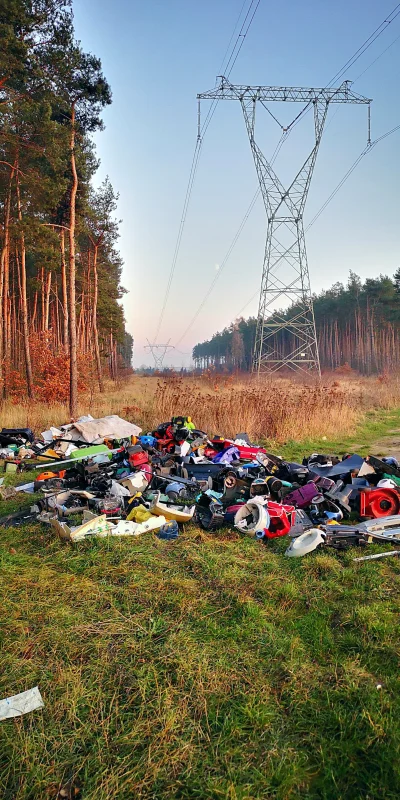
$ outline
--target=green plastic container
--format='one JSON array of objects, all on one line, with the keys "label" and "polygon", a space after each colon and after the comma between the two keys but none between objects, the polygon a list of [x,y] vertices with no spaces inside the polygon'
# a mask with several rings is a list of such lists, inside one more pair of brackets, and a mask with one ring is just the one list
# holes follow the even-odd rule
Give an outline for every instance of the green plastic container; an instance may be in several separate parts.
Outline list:
[{"label": "green plastic container", "polygon": [[7,473],[14,473],[18,472],[19,462],[11,460],[5,460],[4,465],[4,471]]},{"label": "green plastic container", "polygon": [[87,447],[83,447],[73,451],[70,455],[69,458],[77,460],[81,460],[90,457],[101,454],[107,454],[110,459],[112,458],[112,454],[108,447],[104,444],[100,444]]}]

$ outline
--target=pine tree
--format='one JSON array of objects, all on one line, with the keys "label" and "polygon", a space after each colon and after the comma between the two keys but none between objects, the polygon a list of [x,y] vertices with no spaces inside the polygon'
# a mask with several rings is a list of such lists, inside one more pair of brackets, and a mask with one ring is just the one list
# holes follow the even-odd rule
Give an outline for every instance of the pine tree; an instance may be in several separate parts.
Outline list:
[{"label": "pine tree", "polygon": [[55,49],[52,53],[51,64],[54,86],[60,101],[60,113],[69,123],[69,152],[72,181],[70,189],[68,234],[69,238],[69,306],[68,310],[70,365],[70,417],[76,417],[78,398],[77,331],[76,304],[76,201],[79,183],[77,167],[77,148],[85,135],[103,127],[99,111],[112,100],[110,89],[101,71],[101,61],[93,55],[84,53],[73,37],[72,27],[67,33],[62,48]]},{"label": "pine tree", "polygon": [[[80,347],[86,352],[95,350],[98,376],[101,383],[101,354],[111,341],[126,345],[123,313],[119,301],[124,290],[119,286],[122,263],[116,247],[117,229],[112,206],[116,198],[110,185],[104,189],[109,201],[109,214],[99,207],[89,186],[98,165],[91,137],[92,132],[102,127],[100,111],[112,99],[97,58],[84,52],[75,40],[70,2],[62,0],[3,0],[0,17],[0,392],[4,395],[10,387],[13,375],[24,366],[29,397],[35,392],[40,364],[32,362],[30,351],[33,342],[37,359],[36,337],[42,333],[55,355],[61,349],[70,354],[70,409],[75,416],[77,401],[77,314],[80,327]],[[89,284],[92,277],[98,285],[94,292]]]}]

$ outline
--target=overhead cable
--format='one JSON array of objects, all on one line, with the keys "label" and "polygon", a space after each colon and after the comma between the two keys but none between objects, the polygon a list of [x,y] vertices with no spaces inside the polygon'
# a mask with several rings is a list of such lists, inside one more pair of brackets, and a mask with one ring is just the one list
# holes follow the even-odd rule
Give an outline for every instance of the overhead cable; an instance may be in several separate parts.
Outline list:
[{"label": "overhead cable", "polygon": [[[223,73],[222,74],[226,73],[226,77],[229,77],[236,62],[254,18],[260,4],[260,0],[251,0],[249,8],[238,36],[233,49],[232,53]],[[252,11],[253,12],[248,22],[248,19]],[[254,2],[255,4],[254,10],[253,8]]]},{"label": "overhead cable", "polygon": [[[157,326],[154,342],[156,342],[161,328],[168,300],[179,253],[188,210],[195,179],[204,137],[216,109],[217,101],[214,101],[209,110],[203,125],[199,128],[191,166],[187,188],[173,257],[165,294]],[[229,69],[229,75],[232,70],[241,49],[261,0],[257,0],[256,6],[245,30],[246,23],[256,0],[250,0],[250,5],[237,38],[226,62],[225,58],[229,50],[229,45],[223,61],[223,69]],[[242,7],[229,44],[231,44],[240,21],[242,13],[247,1],[245,0]],[[235,60],[231,63],[233,55]],[[237,45],[240,40],[240,46]]]},{"label": "overhead cable", "polygon": [[170,271],[163,303],[155,335],[154,342],[156,342],[160,331],[167,303],[179,252],[181,243],[189,205],[191,195],[195,179],[201,151],[202,140],[198,137],[196,144],[191,166],[190,174],[185,197],[184,204],[177,237],[175,248]]},{"label": "overhead cable", "polygon": [[399,2],[386,18],[365,41],[332,79],[328,85],[329,86],[341,77],[345,70],[352,66],[366,51],[396,18],[400,13],[400,4]]},{"label": "overhead cable", "polygon": [[251,213],[254,206],[259,196],[259,191],[258,189],[252,200],[248,209],[224,259],[221,264],[207,292],[190,322],[182,335],[177,342],[176,345],[177,347],[185,337],[198,317],[214,287],[231,254]]},{"label": "overhead cable", "polygon": [[[340,76],[362,56],[400,13],[400,2],[355,52],[351,57],[333,77],[324,89],[329,88]],[[231,245],[225,257],[217,274],[214,278],[204,298],[199,307],[178,343],[184,338],[194,324],[212,291],[227,261],[233,250],[254,206],[262,190],[258,188],[242,221]],[[271,166],[277,157],[285,140],[300,119],[310,107],[311,103],[308,103],[284,131],[271,160]],[[400,34],[366,68],[353,82],[354,83],[400,39]],[[345,177],[343,183],[347,179],[367,152],[376,144],[379,139],[367,147],[358,158]],[[333,194],[306,229],[306,232],[323,211],[326,206],[333,198]],[[211,105],[212,112],[211,117],[219,100],[215,99]],[[282,129],[281,125],[263,102],[265,108]],[[340,189],[343,182],[336,188],[335,193]],[[383,136],[390,135],[396,128]],[[251,302],[250,300],[245,307]]]},{"label": "overhead cable", "polygon": [[[328,89],[335,81],[340,79],[344,75],[345,71],[355,64],[359,59],[371,46],[400,14],[400,2],[373,32],[343,66],[333,77],[323,90]],[[302,117],[311,107],[313,101],[309,101],[289,125],[286,130],[292,129],[299,121]],[[370,66],[377,61],[379,57],[373,61]],[[367,70],[365,70],[359,77]]]},{"label": "overhead cable", "polygon": [[[178,340],[177,345],[183,340],[194,324],[198,317],[220,276],[238,240],[261,193],[260,187],[258,187],[245,214],[226,254],[204,297],[194,315],[182,335]],[[271,165],[275,162],[279,152],[287,135],[285,131],[282,135],[276,147],[271,159]]]},{"label": "overhead cable", "polygon": [[[380,142],[400,129],[400,125],[398,125],[376,139],[362,151],[344,176],[312,219],[305,229],[305,233],[310,229],[333,199],[341,188],[364,157]],[[259,288],[256,291],[236,315],[235,319],[241,316],[243,312],[253,301],[259,293]]]},{"label": "overhead cable", "polygon": [[232,35],[225,52],[219,69],[219,74],[224,74],[225,66],[227,62],[227,57],[229,53],[232,53],[232,49],[231,46],[234,39],[235,34],[240,23],[241,18],[245,7],[248,0],[244,0],[235,26]]}]

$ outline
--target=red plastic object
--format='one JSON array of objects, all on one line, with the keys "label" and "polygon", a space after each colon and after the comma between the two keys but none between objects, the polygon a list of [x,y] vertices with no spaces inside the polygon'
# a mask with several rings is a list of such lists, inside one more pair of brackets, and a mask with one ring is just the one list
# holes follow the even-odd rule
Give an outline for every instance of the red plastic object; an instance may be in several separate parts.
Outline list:
[{"label": "red plastic object", "polygon": [[364,489],[360,490],[360,514],[362,517],[379,518],[399,514],[400,508],[400,499],[399,492],[395,489],[377,487],[373,489]]},{"label": "red plastic object", "polygon": [[268,501],[267,508],[270,515],[270,525],[269,529],[265,529],[264,533],[267,538],[274,538],[287,535],[290,529],[295,523],[295,516],[296,512],[294,506],[280,504],[273,501]]},{"label": "red plastic object", "polygon": [[129,463],[132,468],[137,468],[144,464],[146,464],[149,462],[149,458],[147,452],[143,451],[138,452],[129,454]]},{"label": "red plastic object", "polygon": [[205,457],[212,459],[217,453],[227,449],[228,448],[234,446],[239,452],[239,459],[245,461],[254,461],[258,453],[262,453],[266,454],[266,450],[264,448],[256,446],[242,446],[234,444],[231,440],[225,440],[215,439],[210,442],[216,447],[207,447],[204,452]]},{"label": "red plastic object", "polygon": [[240,455],[240,459],[246,461],[252,461],[256,459],[257,454],[261,453],[266,454],[266,450],[260,447],[242,446],[234,445],[239,451]]},{"label": "red plastic object", "polygon": [[142,466],[142,470],[144,473],[147,481],[150,483],[151,482],[153,473],[152,467],[149,463]]},{"label": "red plastic object", "polygon": [[155,437],[157,438],[157,443],[156,447],[158,451],[163,452],[167,452],[169,453],[174,451],[176,443],[174,439],[166,438],[159,438]]},{"label": "red plastic object", "polygon": [[204,451],[204,455],[207,459],[211,459],[211,460],[216,456],[219,451],[215,449],[212,447],[206,447]]}]

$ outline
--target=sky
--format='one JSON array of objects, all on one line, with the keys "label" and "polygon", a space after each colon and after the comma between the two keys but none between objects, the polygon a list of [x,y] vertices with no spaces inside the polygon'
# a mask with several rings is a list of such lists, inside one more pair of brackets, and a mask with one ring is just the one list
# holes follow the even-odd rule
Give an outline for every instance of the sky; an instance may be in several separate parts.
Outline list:
[{"label": "sky", "polygon": [[[170,273],[197,134],[197,94],[213,88],[242,7],[249,7],[249,0],[193,0],[74,0],[75,31],[85,50],[99,55],[113,94],[113,104],[104,111],[105,130],[95,136],[100,165],[96,179],[99,184],[107,174],[119,196],[120,248],[124,263],[122,282],[127,291],[124,301],[127,328],[134,338],[134,366],[153,363],[145,348],[147,339],[153,343]],[[267,220],[262,202],[258,200],[224,268],[220,268],[257,189],[257,178],[240,104],[220,101],[205,136],[176,265],[158,342],[178,347],[169,351],[164,363],[178,367],[190,365],[192,347],[231,323],[241,312],[246,317],[257,313]],[[303,0],[261,1],[230,77],[231,83],[279,86],[325,86],[393,9],[395,0]],[[350,269],[363,279],[393,273],[400,265],[399,193],[400,169],[400,130],[368,153],[306,236],[312,290],[316,293],[338,281],[346,283]],[[399,124],[400,15],[343,77],[354,81],[354,91],[371,99],[372,140]],[[308,224],[357,158],[367,142],[367,114],[365,105],[331,106],[303,219]],[[283,145],[274,167],[284,184],[290,183],[313,144],[312,114],[303,119]],[[265,110],[257,116],[257,140],[268,158],[272,155],[282,131]],[[284,126],[301,110],[298,104],[268,106]],[[216,285],[194,323],[183,336],[216,275]],[[206,101],[202,105],[203,119],[208,109]]]}]

